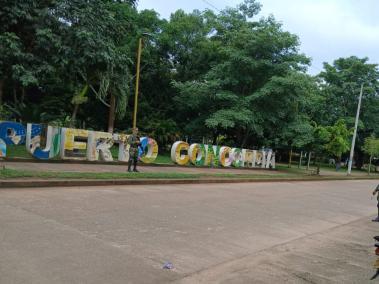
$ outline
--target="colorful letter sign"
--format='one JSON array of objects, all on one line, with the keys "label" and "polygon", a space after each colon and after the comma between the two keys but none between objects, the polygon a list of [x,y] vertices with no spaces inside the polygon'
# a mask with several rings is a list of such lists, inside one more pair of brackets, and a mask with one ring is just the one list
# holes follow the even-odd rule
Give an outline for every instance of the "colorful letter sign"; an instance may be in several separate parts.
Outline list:
[{"label": "colorful letter sign", "polygon": [[113,158],[110,150],[114,143],[113,136],[111,133],[105,132],[101,132],[90,131],[88,132],[87,155],[87,160],[92,161],[102,160],[103,161],[113,161]]},{"label": "colorful letter sign", "polygon": [[5,144],[10,145],[19,145],[25,143],[25,129],[22,124],[14,122],[0,122],[0,137],[4,142]]},{"label": "colorful letter sign", "polygon": [[[118,161],[123,162],[127,162],[129,158],[129,146],[127,142],[128,135],[120,134],[113,134],[105,132],[91,131],[79,129],[63,128],[48,126],[46,135],[41,135],[45,132],[43,126],[39,124],[27,124],[26,130],[22,124],[14,122],[4,122],[0,121],[0,157],[6,157],[7,151],[6,145],[15,145],[26,144],[27,151],[34,157],[38,159],[50,159],[56,157],[59,153],[61,159],[66,159],[95,161],[99,160],[107,162],[113,161],[111,149],[114,144],[118,144]],[[139,155],[141,160],[145,163],[153,163],[158,154],[158,145],[154,139],[147,137],[142,137]],[[46,144],[43,150],[40,144]]]},{"label": "colorful letter sign", "polygon": [[139,153],[139,156],[142,162],[146,163],[150,163],[154,162],[157,157],[158,153],[158,146],[157,142],[153,139],[148,137],[143,137],[140,139],[141,145]]},{"label": "colorful letter sign", "polygon": [[231,148],[229,147],[224,146],[220,148],[219,155],[219,159],[220,163],[223,167],[227,167],[231,166],[231,165],[233,161],[233,157],[231,153]]},{"label": "colorful letter sign", "polygon": [[0,140],[0,158],[5,158],[6,156],[6,146],[5,142],[1,139]]},{"label": "colorful letter sign", "polygon": [[[189,156],[188,153],[189,147],[188,143],[181,141],[177,141],[172,145],[171,152],[171,159],[177,163],[179,165],[185,165],[187,164],[189,160]],[[182,152],[185,151],[185,153]]]},{"label": "colorful letter sign", "polygon": [[39,159],[48,159],[53,158],[58,155],[59,151],[60,143],[60,129],[55,127],[48,126],[46,138],[46,145],[45,149],[40,149],[41,143],[42,129],[41,125],[37,124],[31,124],[27,123],[26,145],[27,151],[35,157]]},{"label": "colorful letter sign", "polygon": [[[107,162],[115,161],[111,149],[117,145],[118,149],[117,162],[127,162],[129,159],[129,154],[128,135],[122,134],[103,132],[69,128],[63,128],[50,126],[44,127],[39,124],[34,124],[28,123],[26,129],[22,124],[15,122],[4,122],[0,121],[0,158],[6,157],[7,153],[7,145],[16,145],[25,144],[28,152],[34,157],[38,159],[52,159],[58,156],[62,159],[96,161],[100,160]],[[190,163],[197,166],[210,166],[215,167],[220,165],[224,167],[250,167],[275,168],[275,153],[271,150],[266,150],[262,149],[261,151],[235,148],[224,146],[207,145],[194,143],[190,145],[186,142],[182,141],[177,141],[172,145],[171,152],[171,157],[172,161],[179,165],[186,165]],[[158,153],[158,144],[154,139],[147,137],[140,137],[141,144],[139,148],[139,159],[145,163],[151,163],[156,160]]]},{"label": "colorful letter sign", "polygon": [[171,148],[171,157],[172,161],[179,165],[185,165],[189,162],[195,165],[210,166],[215,166],[220,165],[224,167],[228,167],[232,166],[237,167],[255,167],[259,166],[263,168],[275,168],[275,155],[272,150],[264,150],[260,151],[235,148],[231,148],[226,146],[218,147],[220,146],[198,144],[196,143],[189,145],[185,142],[181,141],[176,141]]}]

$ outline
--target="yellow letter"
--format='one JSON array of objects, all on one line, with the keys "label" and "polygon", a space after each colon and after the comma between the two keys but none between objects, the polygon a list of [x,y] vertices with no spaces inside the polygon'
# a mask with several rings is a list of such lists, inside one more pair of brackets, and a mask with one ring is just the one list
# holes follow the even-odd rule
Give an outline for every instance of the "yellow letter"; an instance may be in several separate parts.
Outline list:
[{"label": "yellow letter", "polygon": [[[189,149],[189,144],[185,142],[181,141],[177,141],[172,145],[171,152],[171,160],[179,165],[185,165],[188,163],[189,159],[188,151]],[[187,153],[183,154],[182,155],[182,151],[187,151]]]}]

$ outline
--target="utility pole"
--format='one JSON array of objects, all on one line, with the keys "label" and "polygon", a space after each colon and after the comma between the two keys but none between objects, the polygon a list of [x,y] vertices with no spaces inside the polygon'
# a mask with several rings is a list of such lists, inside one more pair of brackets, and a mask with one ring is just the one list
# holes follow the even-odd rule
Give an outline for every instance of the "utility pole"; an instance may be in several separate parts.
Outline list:
[{"label": "utility pole", "polygon": [[361,87],[359,99],[356,116],[355,122],[354,133],[353,135],[351,148],[350,152],[350,156],[348,166],[348,170],[347,175],[350,175],[351,173],[353,159],[354,153],[355,143],[357,132],[358,125],[359,119],[360,110],[362,97],[363,91],[363,84],[362,82]]},{"label": "utility pole", "polygon": [[133,129],[136,128],[137,111],[138,105],[139,84],[140,76],[140,65],[142,49],[142,37],[139,38],[138,47],[137,60],[136,73],[136,77],[135,96],[134,103],[133,122]]},{"label": "utility pole", "polygon": [[133,128],[136,128],[137,115],[138,107],[139,84],[140,82],[140,71],[141,57],[143,45],[143,38],[147,36],[153,36],[150,34],[145,32],[144,34],[143,32],[138,41],[137,63],[136,70],[136,75],[135,94],[134,102],[133,121]]}]

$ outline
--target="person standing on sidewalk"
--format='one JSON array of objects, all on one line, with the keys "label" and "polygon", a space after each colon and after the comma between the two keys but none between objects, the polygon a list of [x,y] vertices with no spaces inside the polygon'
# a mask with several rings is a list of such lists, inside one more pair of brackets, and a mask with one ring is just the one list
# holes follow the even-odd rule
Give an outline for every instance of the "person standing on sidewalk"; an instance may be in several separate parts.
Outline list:
[{"label": "person standing on sidewalk", "polygon": [[132,133],[128,138],[128,144],[130,145],[129,152],[128,171],[129,172],[133,171],[131,169],[133,163],[133,170],[134,172],[138,172],[137,168],[138,156],[138,148],[140,145],[140,139],[138,135],[138,128],[133,128],[133,132]]},{"label": "person standing on sidewalk", "polygon": [[373,195],[377,195],[377,201],[378,203],[377,202],[378,213],[377,217],[371,221],[378,222],[379,222],[379,183],[376,188],[373,192]]}]

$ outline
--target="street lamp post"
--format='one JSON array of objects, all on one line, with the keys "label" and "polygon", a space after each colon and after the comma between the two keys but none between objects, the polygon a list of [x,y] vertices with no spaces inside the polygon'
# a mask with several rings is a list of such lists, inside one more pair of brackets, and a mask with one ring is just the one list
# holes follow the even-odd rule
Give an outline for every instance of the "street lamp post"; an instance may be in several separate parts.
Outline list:
[{"label": "street lamp post", "polygon": [[354,132],[352,140],[352,145],[351,147],[349,161],[348,166],[348,170],[347,175],[349,175],[351,174],[352,164],[354,153],[355,143],[357,132],[358,125],[359,119],[360,110],[362,97],[363,91],[363,84],[362,82],[361,87],[359,99],[356,116],[355,123]]}]

